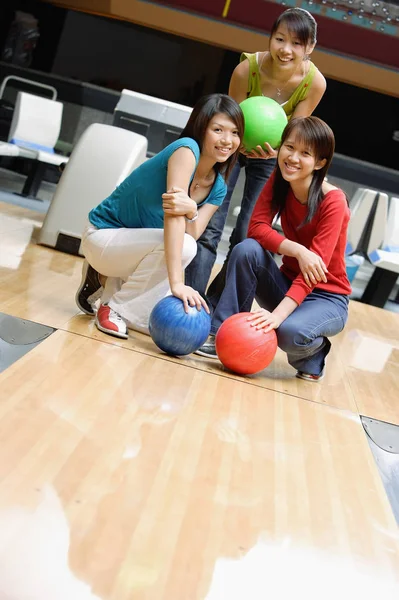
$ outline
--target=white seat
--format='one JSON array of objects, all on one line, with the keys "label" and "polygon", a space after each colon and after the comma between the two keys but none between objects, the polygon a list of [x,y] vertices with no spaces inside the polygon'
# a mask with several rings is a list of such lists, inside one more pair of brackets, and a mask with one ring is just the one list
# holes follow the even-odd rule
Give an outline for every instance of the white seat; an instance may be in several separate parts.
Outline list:
[{"label": "white seat", "polygon": [[[384,193],[380,193],[378,199],[367,249],[367,254],[371,263],[377,265],[382,268],[390,270],[397,271],[397,267],[398,261],[395,255],[399,256],[399,252],[389,251],[390,244],[387,239],[387,233],[390,237],[388,238],[391,242],[395,231],[395,224],[390,222],[388,230],[388,223],[398,209],[396,203],[399,199],[394,199],[393,208],[388,212],[388,196]],[[392,262],[392,269],[388,266]]]},{"label": "white seat", "polygon": [[383,244],[383,250],[390,252],[399,252],[399,197],[393,197],[390,199],[389,206],[387,224],[385,236]]},{"label": "white seat", "polygon": [[68,157],[55,153],[54,148],[59,137],[61,127],[63,108],[63,103],[23,92],[18,92],[16,103],[10,128],[8,141],[21,149],[34,151],[37,153],[36,158],[38,161],[59,166],[59,165],[68,161]]},{"label": "white seat", "polygon": [[378,191],[364,188],[358,188],[351,200],[349,206],[351,211],[351,215],[348,228],[347,239],[347,244],[345,254],[349,255],[364,249],[358,248],[364,232],[369,222],[371,213]]},{"label": "white seat", "polygon": [[399,252],[393,252],[387,251],[380,249],[376,249],[368,255],[370,262],[377,267],[394,272],[399,273]]},{"label": "white seat", "polygon": [[377,249],[382,247],[386,233],[388,208],[388,195],[385,193],[378,193],[378,195],[373,219],[368,240],[365,245],[364,251],[369,255]]},{"label": "white seat", "polygon": [[53,165],[58,167],[62,164],[68,163],[69,158],[63,155],[55,153],[50,153],[45,151],[39,150],[37,153],[37,161]]},{"label": "white seat", "polygon": [[31,158],[34,159],[37,157],[37,152],[23,148],[20,148],[14,144],[12,144],[5,142],[0,142],[0,156],[17,157]]},{"label": "white seat", "polygon": [[104,199],[137,167],[146,160],[147,141],[145,137],[122,128],[101,124],[92,124],[85,131],[74,148],[69,161],[62,175],[40,233],[39,243],[50,246],[69,253],[78,254],[82,232],[88,219],[88,213]]},{"label": "white seat", "polygon": [[[370,240],[373,236],[373,242],[370,246],[368,253],[368,257],[371,263],[378,268],[399,273],[399,198],[392,197],[388,212],[388,196],[380,193]],[[377,231],[373,235],[374,228]]]},{"label": "white seat", "polygon": [[392,198],[388,213],[388,194],[380,193],[378,199],[374,219],[367,250],[367,255],[370,262],[376,267],[370,280],[362,296],[362,301],[379,307],[383,307],[388,299],[396,282],[399,272],[399,198]]}]

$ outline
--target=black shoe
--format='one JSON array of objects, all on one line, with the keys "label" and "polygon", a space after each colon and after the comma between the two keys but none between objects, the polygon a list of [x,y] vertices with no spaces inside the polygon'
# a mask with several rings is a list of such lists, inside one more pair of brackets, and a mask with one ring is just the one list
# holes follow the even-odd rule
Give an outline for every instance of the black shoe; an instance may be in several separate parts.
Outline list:
[{"label": "black shoe", "polygon": [[322,380],[324,378],[325,374],[325,368],[323,368],[322,372],[318,375],[309,374],[301,371],[297,371],[296,376],[297,378],[302,379],[306,381],[313,382],[318,382]]},{"label": "black shoe", "polygon": [[99,273],[85,260],[82,269],[82,279],[75,297],[76,304],[81,311],[89,315],[94,315],[95,311],[92,306],[99,297],[100,297],[103,290],[99,277]]},{"label": "black shoe", "polygon": [[214,335],[210,335],[207,340],[199,349],[195,351],[195,354],[209,358],[217,359],[218,357],[216,352],[215,341],[215,337]]}]

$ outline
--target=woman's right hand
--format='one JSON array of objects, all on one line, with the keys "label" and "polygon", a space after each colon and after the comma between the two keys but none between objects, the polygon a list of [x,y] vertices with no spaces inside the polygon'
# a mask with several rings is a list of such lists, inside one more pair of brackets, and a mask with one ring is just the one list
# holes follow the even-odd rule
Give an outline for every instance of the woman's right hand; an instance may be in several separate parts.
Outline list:
[{"label": "woman's right hand", "polygon": [[323,281],[325,284],[327,281],[326,274],[328,270],[324,262],[319,255],[304,247],[301,247],[296,257],[298,261],[299,267],[306,283],[309,287]]},{"label": "woman's right hand", "polygon": [[203,307],[209,315],[210,313],[209,309],[205,301],[199,293],[199,292],[188,286],[182,283],[179,283],[172,286],[171,287],[172,294],[176,297],[182,300],[184,305],[184,309],[187,314],[189,307],[196,307],[199,311]]},{"label": "woman's right hand", "polygon": [[197,210],[197,203],[188,196],[184,189],[177,187],[173,187],[162,195],[162,205],[165,214],[175,216],[188,216],[188,218],[192,218]]},{"label": "woman's right hand", "polygon": [[250,151],[246,151],[243,147],[239,151],[248,158],[260,158],[266,160],[277,157],[278,151],[272,148],[269,143],[265,142],[263,148],[260,144]]}]

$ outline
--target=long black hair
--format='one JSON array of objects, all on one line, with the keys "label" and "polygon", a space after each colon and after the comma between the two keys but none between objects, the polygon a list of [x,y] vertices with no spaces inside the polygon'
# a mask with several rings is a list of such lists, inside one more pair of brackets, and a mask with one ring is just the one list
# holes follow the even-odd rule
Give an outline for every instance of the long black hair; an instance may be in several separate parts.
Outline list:
[{"label": "long black hair", "polygon": [[308,44],[315,45],[317,40],[317,24],[311,13],[304,9],[296,7],[285,10],[282,14],[281,13],[273,24],[270,36],[271,37],[275,34],[282,23],[286,24],[287,27],[291,34],[294,34],[305,48]]},{"label": "long black hair", "polygon": [[[322,185],[333,157],[335,146],[335,140],[333,132],[329,126],[322,120],[314,116],[291,119],[285,128],[282,135],[281,148],[287,139],[292,135],[297,141],[306,145],[313,153],[316,162],[326,159],[324,166],[314,171],[308,193],[307,209],[308,207],[307,215],[301,226],[310,222],[314,216],[320,204],[324,198],[324,194],[322,190]],[[279,215],[284,211],[287,195],[289,191],[290,185],[283,177],[277,162],[273,190],[272,205]]]},{"label": "long black hair", "polygon": [[[228,95],[218,93],[204,96],[198,100],[194,107],[189,119],[185,127],[181,133],[180,138],[187,137],[194,139],[202,150],[203,143],[206,131],[210,121],[217,113],[223,113],[233,121],[237,128],[240,140],[242,140],[244,131],[244,117],[241,109],[237,102]],[[226,181],[238,157],[238,150],[223,163],[216,163],[214,167],[215,172],[220,173]]]}]

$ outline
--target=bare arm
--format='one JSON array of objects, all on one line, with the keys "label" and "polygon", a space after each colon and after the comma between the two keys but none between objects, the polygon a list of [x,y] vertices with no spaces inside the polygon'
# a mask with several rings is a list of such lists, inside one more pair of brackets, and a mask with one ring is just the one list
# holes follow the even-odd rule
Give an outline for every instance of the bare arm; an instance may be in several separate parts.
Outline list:
[{"label": "bare arm", "polygon": [[198,212],[198,217],[193,222],[187,221],[185,231],[195,239],[197,240],[202,234],[214,213],[217,211],[218,206],[207,203],[198,209],[196,202],[192,200],[184,190],[180,188],[174,187],[162,195],[164,214],[170,216],[184,216],[191,220]]},{"label": "bare arm", "polygon": [[186,233],[190,234],[197,241],[206,228],[211,218],[215,213],[219,206],[207,203],[198,210],[198,219],[191,223],[186,221]]},{"label": "bare arm", "polygon": [[171,292],[183,301],[186,312],[189,306],[195,306],[199,309],[203,306],[209,312],[207,305],[199,293],[188,286],[184,285],[182,262],[182,252],[186,227],[186,216],[191,219],[197,211],[197,203],[188,196],[189,185],[195,166],[195,158],[191,150],[183,147],[175,151],[168,161],[167,184],[167,190],[179,189],[184,201],[184,214],[173,214],[164,209],[164,235],[165,255]]},{"label": "bare arm", "polygon": [[293,118],[300,117],[306,117],[311,115],[319,103],[324,94],[326,87],[326,81],[323,75],[317,70],[315,74],[308,94],[306,98],[297,104],[293,114]]},{"label": "bare arm", "polygon": [[185,218],[182,216],[169,216],[165,215],[164,222],[164,242],[166,262],[170,286],[172,293],[174,293],[174,289],[180,285],[183,285],[182,253],[185,230]]},{"label": "bare arm", "polygon": [[[182,263],[181,259],[185,230],[185,218],[181,215],[172,215],[164,213],[164,223],[165,251],[169,280],[172,291],[175,284],[183,284]],[[170,158],[168,162],[167,181],[167,188],[168,190],[176,186],[185,191],[187,197],[189,183],[196,164],[193,152],[188,148],[183,147],[175,151]],[[196,203],[191,200],[191,210],[196,210]],[[190,206],[188,201],[188,213]]]},{"label": "bare arm", "polygon": [[238,65],[234,70],[230,80],[229,90],[229,94],[237,103],[241,103],[243,101],[247,98],[248,87],[249,67],[249,61],[245,60]]},{"label": "bare arm", "polygon": [[[182,193],[181,198],[185,198],[185,207],[188,211],[184,214],[189,218],[193,217],[197,210],[197,203],[189,197],[189,187],[192,176],[196,166],[195,156],[189,148],[185,147],[181,147],[175,151],[169,159],[167,173],[167,191],[163,195],[163,199],[168,196],[168,192],[173,193],[172,190],[175,189]],[[173,213],[165,211],[165,203],[163,203],[164,212],[173,217]]]}]

